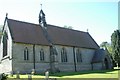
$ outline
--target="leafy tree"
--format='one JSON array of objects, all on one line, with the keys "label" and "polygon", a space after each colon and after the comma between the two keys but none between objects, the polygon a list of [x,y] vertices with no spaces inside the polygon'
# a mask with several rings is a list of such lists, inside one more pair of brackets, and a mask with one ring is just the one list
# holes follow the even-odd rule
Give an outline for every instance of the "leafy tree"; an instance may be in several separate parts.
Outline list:
[{"label": "leafy tree", "polygon": [[102,42],[100,45],[101,48],[107,48],[107,46],[108,42]]},{"label": "leafy tree", "polygon": [[8,77],[9,76],[3,73],[1,74],[1,78],[2,76],[1,80],[7,80]]},{"label": "leafy tree", "polygon": [[112,48],[111,43],[106,42],[102,42],[100,45],[101,48],[106,49],[109,51],[110,55],[112,55]]},{"label": "leafy tree", "polygon": [[109,53],[110,58],[111,56],[112,62],[114,67],[116,67],[116,65],[115,60],[114,60],[112,55],[113,53],[111,43],[106,42],[102,42],[100,45],[100,47],[106,50],[107,49]]},{"label": "leafy tree", "polygon": [[64,28],[72,29],[74,27],[70,26],[64,25]]},{"label": "leafy tree", "polygon": [[120,34],[119,30],[118,30],[114,31],[114,32],[111,37],[112,47],[113,54],[112,54],[114,61],[115,59],[116,65],[117,63],[120,68]]}]

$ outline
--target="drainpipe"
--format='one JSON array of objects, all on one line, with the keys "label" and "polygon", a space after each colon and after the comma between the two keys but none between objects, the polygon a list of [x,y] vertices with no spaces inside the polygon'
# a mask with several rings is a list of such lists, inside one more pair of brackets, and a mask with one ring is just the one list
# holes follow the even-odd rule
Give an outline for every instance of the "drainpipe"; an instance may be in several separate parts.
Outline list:
[{"label": "drainpipe", "polygon": [[35,71],[35,43],[33,46],[33,68]]},{"label": "drainpipe", "polygon": [[53,65],[51,64],[53,64],[52,60],[51,56],[52,58],[52,46],[50,46],[50,72],[53,73]]},{"label": "drainpipe", "polygon": [[91,67],[93,71],[93,62],[91,62]]},{"label": "drainpipe", "polygon": [[73,47],[73,51],[74,63],[75,73],[77,71],[76,68],[76,62],[75,51],[75,47]]}]

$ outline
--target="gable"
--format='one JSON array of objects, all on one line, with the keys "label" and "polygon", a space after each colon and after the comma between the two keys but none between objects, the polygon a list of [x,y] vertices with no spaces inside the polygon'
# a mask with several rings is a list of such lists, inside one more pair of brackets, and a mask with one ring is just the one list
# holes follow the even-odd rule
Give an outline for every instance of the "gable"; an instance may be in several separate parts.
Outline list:
[{"label": "gable", "polygon": [[[92,37],[90,35],[88,32],[85,32],[74,30],[58,27],[59,26],[48,25],[47,28],[48,34],[52,40],[53,44],[58,45],[74,46],[78,47],[89,48],[98,49],[99,47]],[[10,19],[6,20],[8,21],[8,24],[11,31],[11,36],[12,34],[13,41],[22,43],[37,44],[45,45],[49,45],[49,43],[45,37],[43,33],[42,28],[40,25],[24,22],[14,20]]]}]

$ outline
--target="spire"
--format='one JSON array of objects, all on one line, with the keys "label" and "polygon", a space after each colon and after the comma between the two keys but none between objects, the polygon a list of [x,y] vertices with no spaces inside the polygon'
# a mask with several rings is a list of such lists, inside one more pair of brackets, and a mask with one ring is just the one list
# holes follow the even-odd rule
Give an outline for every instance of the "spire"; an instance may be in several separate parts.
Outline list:
[{"label": "spire", "polygon": [[41,9],[39,15],[39,24],[43,27],[47,27],[46,18],[45,20],[45,15],[42,9],[42,3],[41,5]]}]

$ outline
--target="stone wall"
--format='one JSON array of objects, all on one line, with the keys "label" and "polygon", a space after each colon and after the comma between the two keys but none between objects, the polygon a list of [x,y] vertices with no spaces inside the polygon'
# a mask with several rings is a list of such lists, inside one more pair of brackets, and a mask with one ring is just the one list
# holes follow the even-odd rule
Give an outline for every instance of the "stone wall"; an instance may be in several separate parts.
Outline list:
[{"label": "stone wall", "polygon": [[[33,68],[33,52],[32,48],[33,46],[32,45],[24,44],[16,43],[18,44],[14,43],[13,44],[13,51],[12,55],[14,56],[12,56],[13,60],[12,58],[13,62],[12,64],[13,64],[12,68],[13,66],[13,72],[16,73],[19,71],[21,73],[30,73]],[[27,47],[29,51],[29,60],[27,61],[28,60],[24,60],[24,49]]]},{"label": "stone wall", "polygon": [[5,31],[6,32],[8,37],[7,42],[7,55],[3,57],[3,36],[2,34],[0,45],[0,72],[2,73],[7,72],[5,73],[12,71],[12,59],[11,61],[12,57],[12,40],[9,28],[8,29],[8,24],[6,21],[3,32],[3,35]]},{"label": "stone wall", "polygon": [[[34,69],[33,53],[33,45],[29,44],[14,43],[13,48],[14,48],[13,51],[13,71],[15,72],[20,71],[22,73],[29,73],[33,70],[31,69]],[[47,46],[43,46],[35,45],[35,68],[37,72],[45,72],[49,67],[49,52],[48,54],[49,47]],[[24,60],[24,50],[27,46],[29,54],[29,60]],[[43,49],[45,54],[45,60],[41,62],[40,59],[40,54],[39,54],[41,49]]]},{"label": "stone wall", "polygon": [[99,70],[103,69],[104,64],[103,66],[102,62],[97,62],[99,63],[94,63],[93,66],[93,70]]},{"label": "stone wall", "polygon": [[[15,72],[19,71],[23,73],[28,72],[28,73],[31,72],[34,67],[32,66],[34,65],[33,62],[33,45],[29,44],[15,43],[13,45],[13,71]],[[59,55],[56,56],[57,62],[56,66],[61,72],[68,71],[66,72],[75,71],[74,58],[73,51],[73,47],[65,46],[55,45],[57,50],[57,54]],[[44,72],[48,69],[50,68],[50,60],[49,55],[50,57],[50,51],[49,53],[50,49],[49,46],[35,45],[35,68],[37,72]],[[92,58],[94,54],[94,50],[93,49],[89,49],[79,48],[80,49],[81,51],[82,57],[82,61],[81,63],[77,63],[76,61],[76,65],[77,71],[84,70],[91,70],[92,68],[91,69],[91,64]],[[65,48],[67,52],[67,56],[68,62],[61,62],[61,51],[63,47]],[[25,47],[27,47],[29,51],[29,60],[27,61],[24,60],[24,51]],[[40,58],[39,54],[41,49],[43,49],[45,54],[45,60],[41,62],[40,59]],[[76,52],[76,49],[79,49],[77,48],[75,48],[75,50]],[[76,59],[76,56],[75,57]]]},{"label": "stone wall", "polygon": [[[74,63],[74,59],[73,55],[74,57],[73,52],[73,47],[66,46],[56,45],[55,45],[58,53],[57,57],[58,61],[58,69],[62,72],[68,72],[75,71]],[[67,62],[61,62],[61,51],[63,47],[66,49],[67,53]]]},{"label": "stone wall", "polygon": [[0,73],[10,73],[12,70],[12,60],[9,60],[8,58],[4,60],[3,59],[0,65],[0,67],[1,69],[0,68],[1,72]]},{"label": "stone wall", "polygon": [[[58,53],[57,60],[58,58],[58,64],[59,66],[58,67],[60,71],[75,71],[74,57],[73,52],[73,47],[66,46],[56,45],[56,46]],[[95,51],[94,49],[91,49],[79,48],[80,50],[82,55],[82,62],[81,63],[77,63],[77,60],[76,63],[76,69],[77,71],[84,70],[92,70],[91,62]],[[69,61],[64,63],[62,62],[61,61],[61,50],[63,47],[66,48],[67,52],[68,60]],[[75,50],[75,54],[76,52],[76,51],[78,48],[79,47],[76,47]],[[76,54],[75,56],[76,59]]]}]

